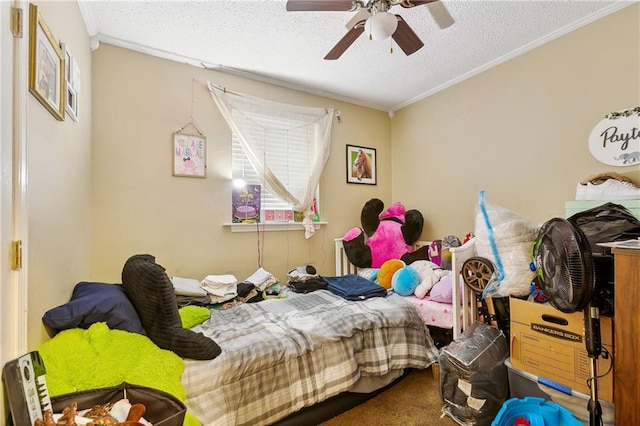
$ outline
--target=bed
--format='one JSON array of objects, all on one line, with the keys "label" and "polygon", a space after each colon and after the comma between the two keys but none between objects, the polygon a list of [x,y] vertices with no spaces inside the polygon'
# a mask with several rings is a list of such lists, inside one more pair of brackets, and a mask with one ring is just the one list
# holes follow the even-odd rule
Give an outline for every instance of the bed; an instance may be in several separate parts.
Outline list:
[{"label": "bed", "polygon": [[287,298],[240,305],[225,311],[213,312],[210,320],[192,329],[214,339],[224,350],[220,356],[210,361],[185,360],[185,369],[182,380],[187,391],[186,406],[206,425],[255,425],[272,424],[290,414],[347,391],[371,392],[387,384],[408,368],[425,369],[437,360],[438,352],[416,310],[401,297],[394,294],[355,302],[348,301],[324,289],[307,294],[288,292]]},{"label": "bed", "polygon": [[[179,377],[179,391],[162,388],[184,400],[188,416],[195,416],[204,426],[295,424],[312,424],[328,419],[327,414],[336,410],[323,408],[323,416],[310,421],[302,415],[292,423],[283,423],[317,405],[335,401],[341,412],[354,405],[351,401],[362,402],[362,398],[348,398],[353,395],[363,395],[365,399],[394,382],[410,369],[424,369],[436,362],[439,352],[415,306],[394,293],[353,302],[324,289],[305,294],[296,293],[284,287],[285,298],[268,299],[255,303],[241,303],[229,309],[211,310],[208,319],[189,329],[182,327],[173,286],[163,267],[150,255],[133,255],[125,264],[122,275],[123,285],[86,283],[82,286],[109,292],[111,306],[131,304],[135,311],[124,314],[130,319],[137,312],[147,337],[134,332],[122,333],[133,321],[102,322],[107,311],[112,318],[115,312],[95,297],[85,294],[52,311],[59,318],[62,311],[76,313],[79,304],[87,309],[82,327],[66,330],[72,334],[60,333],[41,347],[57,388],[80,390],[114,385],[126,381],[156,388],[153,369],[167,370],[165,362],[158,365],[149,359],[160,359],[153,354],[143,357],[140,351],[130,349],[148,344],[176,358],[184,368],[172,367],[171,374]],[[96,379],[92,371],[110,372],[113,359],[106,359],[107,351],[90,349],[75,364],[88,357],[95,366],[87,369],[86,380],[79,386],[77,370],[64,375],[60,370],[68,367],[66,351],[70,344],[61,344],[62,350],[54,349],[52,344],[61,337],[72,337],[76,333],[89,341],[73,347],[88,346],[97,342],[98,335],[110,342],[108,354],[119,356],[118,365],[127,363],[126,375]],[[134,343],[124,350],[117,346],[122,334],[143,339],[143,343]],[[122,329],[112,331],[117,338],[104,334],[111,326]],[[69,327],[78,327],[77,317]]]},{"label": "bed", "polygon": [[[461,301],[457,304],[451,304],[432,301],[414,296],[406,296],[405,299],[415,305],[426,325],[432,330],[432,334],[438,334],[438,329],[445,330],[444,336],[450,333],[451,339],[457,339],[465,329],[475,321],[475,297],[472,291],[462,284],[460,272],[465,261],[471,257],[475,256],[475,237],[458,247],[448,248],[451,254],[452,276],[452,299]],[[335,245],[335,275],[358,274],[358,268],[350,263],[345,253],[341,237],[333,240]],[[430,244],[430,241],[419,241],[414,244],[414,250]]]}]

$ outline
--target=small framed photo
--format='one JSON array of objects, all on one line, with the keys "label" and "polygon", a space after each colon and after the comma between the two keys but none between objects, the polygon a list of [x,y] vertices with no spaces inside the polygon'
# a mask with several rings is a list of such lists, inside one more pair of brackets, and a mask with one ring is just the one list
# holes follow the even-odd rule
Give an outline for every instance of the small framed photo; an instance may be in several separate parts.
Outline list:
[{"label": "small framed photo", "polygon": [[80,80],[80,73],[78,65],[74,57],[72,56],[64,43],[60,43],[60,47],[65,59],[65,77],[66,85],[65,108],[66,113],[72,118],[72,120],[77,122],[79,118],[79,102]]},{"label": "small framed photo", "polygon": [[175,132],[173,140],[173,175],[187,177],[206,177],[206,139],[204,136]]},{"label": "small framed photo", "polygon": [[352,145],[346,145],[346,165],[347,183],[366,184],[377,185],[376,172],[376,149]]},{"label": "small framed photo", "polygon": [[36,5],[30,3],[29,8],[29,90],[57,120],[63,121],[65,117],[65,109],[66,87],[64,57],[58,43],[53,36]]}]

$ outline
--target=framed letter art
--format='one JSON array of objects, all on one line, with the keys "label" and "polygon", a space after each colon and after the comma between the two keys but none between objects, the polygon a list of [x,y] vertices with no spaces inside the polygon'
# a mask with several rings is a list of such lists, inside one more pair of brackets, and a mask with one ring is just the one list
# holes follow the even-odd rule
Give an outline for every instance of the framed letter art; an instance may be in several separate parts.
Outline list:
[{"label": "framed letter art", "polygon": [[376,149],[350,145],[346,145],[347,177],[347,183],[366,184],[376,185],[377,182],[376,177]]},{"label": "framed letter art", "polygon": [[29,4],[29,90],[50,112],[59,121],[64,121],[66,92],[65,86],[64,57],[58,43],[54,38],[35,4]]},{"label": "framed letter art", "polygon": [[206,140],[205,136],[174,132],[173,157],[173,175],[187,177],[206,177]]}]

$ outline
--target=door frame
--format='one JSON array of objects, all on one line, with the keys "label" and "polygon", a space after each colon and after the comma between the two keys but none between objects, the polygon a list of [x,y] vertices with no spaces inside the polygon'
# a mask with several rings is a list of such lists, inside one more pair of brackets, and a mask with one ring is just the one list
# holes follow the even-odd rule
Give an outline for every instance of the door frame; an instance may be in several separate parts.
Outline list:
[{"label": "door frame", "polygon": [[[27,352],[27,241],[27,175],[26,146],[27,94],[28,10],[26,0],[14,0],[10,2],[0,1],[0,183],[0,240],[2,255],[0,259],[0,363],[2,367],[7,362]],[[22,37],[13,37],[10,22],[12,8],[22,8]],[[17,269],[12,269],[11,254],[11,242],[22,240],[22,267]],[[0,421],[7,419],[8,413],[4,403],[4,388],[0,386]]]}]

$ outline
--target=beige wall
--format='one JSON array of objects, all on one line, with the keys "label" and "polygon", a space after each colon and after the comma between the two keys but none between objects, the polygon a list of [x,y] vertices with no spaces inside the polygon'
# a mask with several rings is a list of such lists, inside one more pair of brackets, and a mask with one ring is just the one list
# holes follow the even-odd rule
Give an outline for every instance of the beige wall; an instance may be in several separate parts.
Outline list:
[{"label": "beige wall", "polygon": [[55,38],[66,43],[69,50],[75,57],[81,72],[80,113],[79,122],[74,122],[68,117],[62,122],[56,120],[33,95],[28,95],[27,112],[28,234],[27,248],[28,294],[28,349],[34,349],[48,336],[43,328],[41,318],[45,311],[69,300],[74,284],[90,277],[91,201],[91,75],[92,67],[88,36],[78,6],[76,2],[38,2],[39,9]]},{"label": "beige wall", "polygon": [[[232,274],[242,281],[258,268],[260,246],[263,267],[281,280],[286,281],[286,270],[310,262],[326,275],[334,273],[333,239],[359,223],[360,209],[366,200],[377,196],[389,204],[391,191],[390,121],[386,113],[314,96],[158,58],[103,44],[93,54],[93,168],[92,279],[119,283],[123,264],[127,258],[137,253],[150,253],[173,275],[201,279],[208,274]],[[204,85],[207,80],[233,91],[291,104],[339,108],[342,112],[342,123],[333,123],[331,155],[320,183],[321,220],[330,222],[307,241],[302,231],[234,233],[222,225],[231,221],[231,133]],[[207,175],[205,179],[172,176],[172,137],[174,132],[189,122],[193,107],[193,121],[207,138]],[[362,145],[378,149],[378,186],[346,184],[345,144]]]},{"label": "beige wall", "polygon": [[461,237],[473,230],[478,192],[485,189],[486,201],[511,209],[535,223],[543,222],[555,216],[564,216],[564,201],[574,200],[576,184],[591,174],[611,170],[627,176],[640,186],[640,167],[611,167],[597,161],[589,152],[587,140],[591,130],[607,113],[640,105],[640,63],[639,5],[635,4],[463,82],[397,112],[392,122],[392,168],[393,198],[416,204],[426,217],[423,239],[435,239],[451,234]]}]

